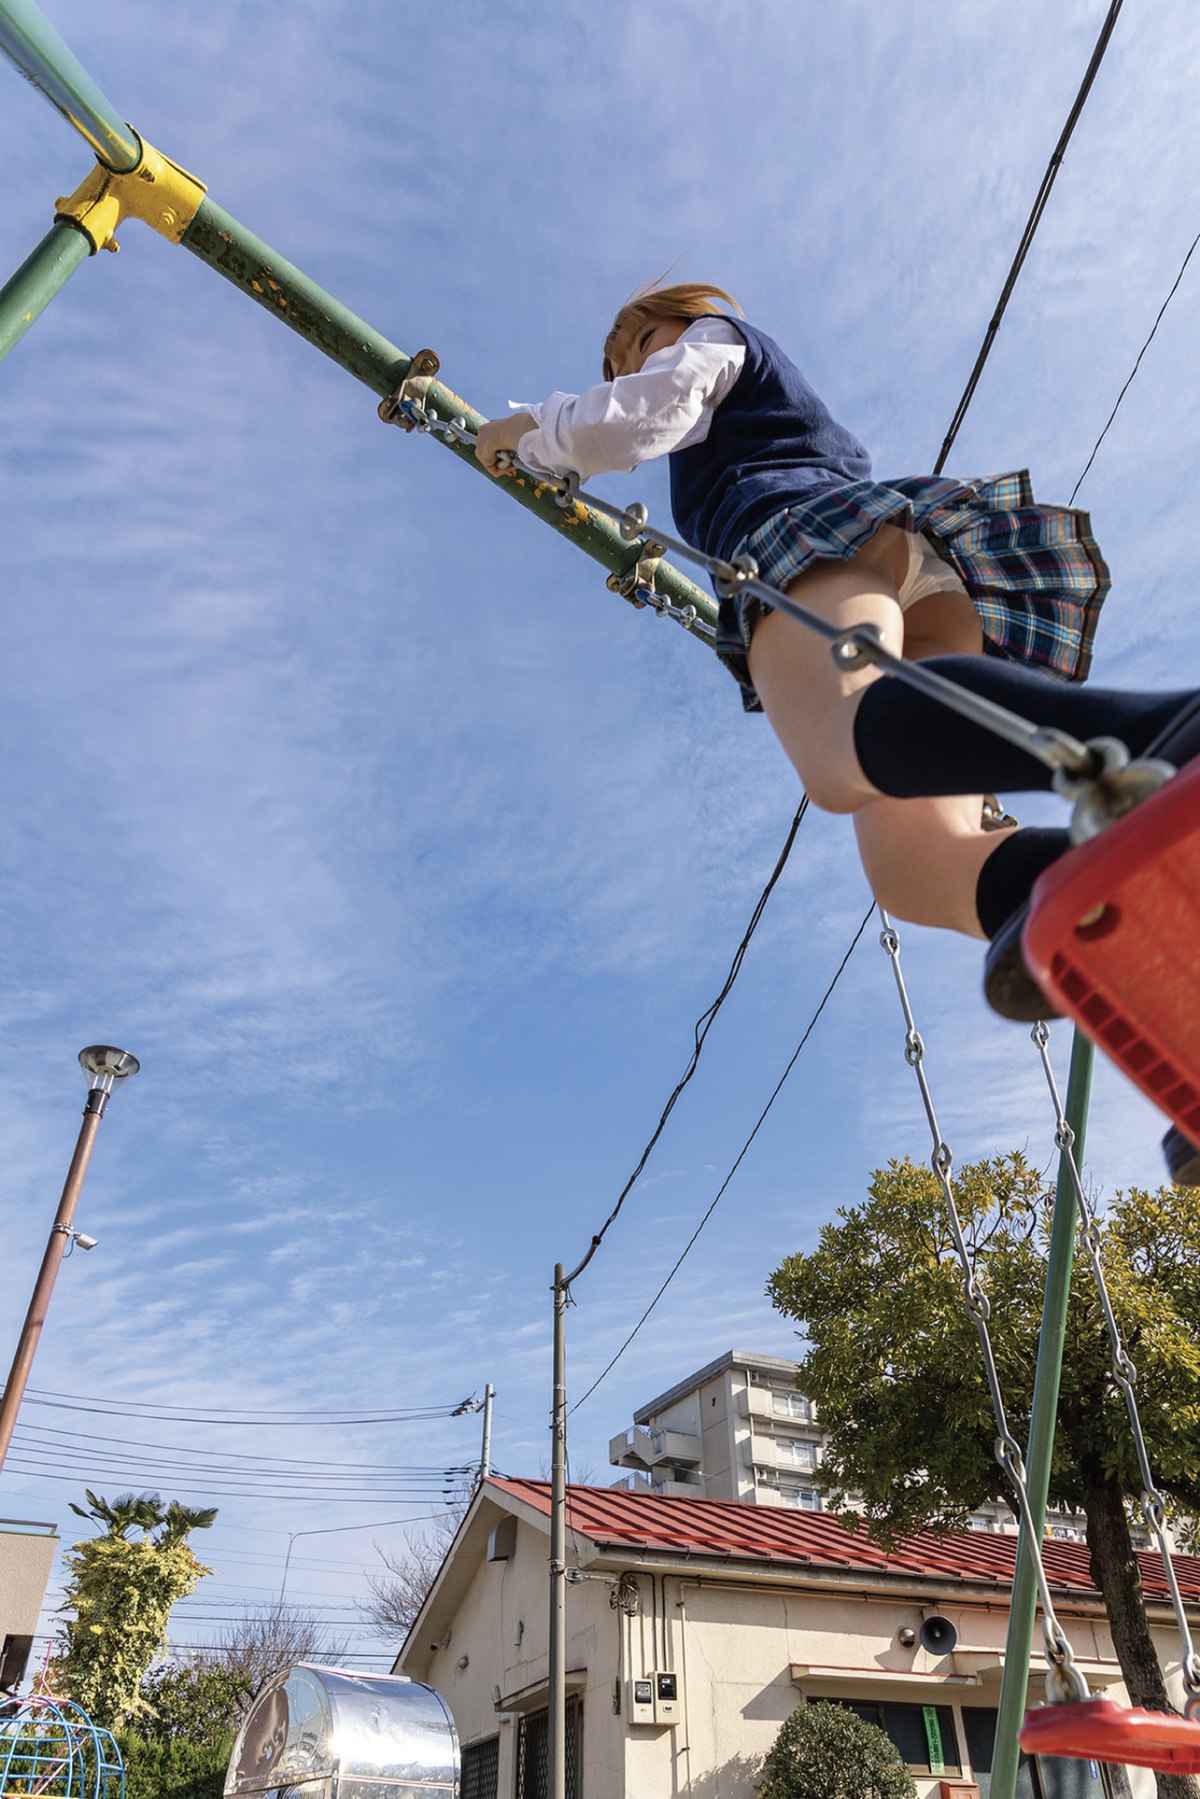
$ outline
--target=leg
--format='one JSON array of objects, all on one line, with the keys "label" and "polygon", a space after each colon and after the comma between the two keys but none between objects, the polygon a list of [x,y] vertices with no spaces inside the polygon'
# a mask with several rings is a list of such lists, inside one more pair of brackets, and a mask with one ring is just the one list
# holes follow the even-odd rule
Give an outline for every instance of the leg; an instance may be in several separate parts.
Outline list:
[{"label": "leg", "polygon": [[[758,622],[750,649],[751,674],[770,721],[814,802],[827,810],[853,812],[865,872],[879,902],[902,919],[983,937],[974,902],[980,869],[1006,834],[981,830],[981,796],[902,800],[883,797],[867,780],[859,766],[852,735],[857,695],[881,676],[870,668],[843,675],[834,667],[826,642],[785,615],[772,612]],[[842,626],[869,621],[879,626],[889,647],[911,659],[937,654],[978,654],[982,648],[982,631],[970,601],[955,593],[930,595],[902,614],[897,596],[908,554],[901,533],[885,527],[858,556],[843,564],[822,563],[798,579],[787,591],[812,610]]]},{"label": "leg", "polygon": [[982,796],[952,796],[944,798],[905,800],[884,799],[865,805],[855,814],[854,823],[863,868],[878,904],[902,921],[948,929],[982,939],[986,936],[978,918],[976,895],[981,869],[1010,831],[983,831],[981,824]]},{"label": "leg", "polygon": [[[828,812],[853,812],[882,796],[861,771],[852,734],[858,694],[881,677],[870,667],[847,673],[835,669],[826,640],[780,612],[770,612],[757,621],[748,656],[751,676],[769,720],[813,802]],[[856,556],[845,562],[824,561],[815,565],[788,586],[788,595],[840,628],[868,622],[878,627],[888,648],[898,655],[903,651],[904,621],[897,595],[907,564],[907,547],[900,531],[885,525]]]},{"label": "leg", "polygon": [[[982,795],[907,800],[882,798],[863,806],[855,815],[855,828],[864,871],[880,906],[906,922],[941,926],[983,939],[985,935],[976,911],[976,892],[980,871],[1007,833],[982,829]],[[983,633],[977,612],[962,594],[951,591],[924,596],[904,613],[903,654],[908,661],[949,654],[983,655]]]}]

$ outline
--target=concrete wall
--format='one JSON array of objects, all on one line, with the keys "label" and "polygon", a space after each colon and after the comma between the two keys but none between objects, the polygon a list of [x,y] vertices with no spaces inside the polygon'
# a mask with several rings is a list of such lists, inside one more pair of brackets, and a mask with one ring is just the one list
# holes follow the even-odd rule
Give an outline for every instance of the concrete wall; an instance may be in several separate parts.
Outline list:
[{"label": "concrete wall", "polygon": [[59,1541],[53,1525],[28,1525],[16,1520],[0,1522],[0,1651],[7,1636],[30,1636],[34,1634]]}]

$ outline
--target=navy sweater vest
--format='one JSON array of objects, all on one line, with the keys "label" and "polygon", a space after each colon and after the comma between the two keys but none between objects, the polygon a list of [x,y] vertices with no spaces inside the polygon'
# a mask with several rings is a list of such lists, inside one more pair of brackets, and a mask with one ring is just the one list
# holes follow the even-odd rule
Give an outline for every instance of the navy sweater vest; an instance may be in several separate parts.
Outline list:
[{"label": "navy sweater vest", "polygon": [[872,468],[867,451],[853,435],[837,423],[798,370],[771,338],[739,318],[729,320],[747,344],[745,363],[730,393],[716,408],[707,437],[700,443],[672,453],[669,458],[672,512],[681,537],[705,553],[727,559],[747,535],[769,517],[842,483],[869,478]]}]

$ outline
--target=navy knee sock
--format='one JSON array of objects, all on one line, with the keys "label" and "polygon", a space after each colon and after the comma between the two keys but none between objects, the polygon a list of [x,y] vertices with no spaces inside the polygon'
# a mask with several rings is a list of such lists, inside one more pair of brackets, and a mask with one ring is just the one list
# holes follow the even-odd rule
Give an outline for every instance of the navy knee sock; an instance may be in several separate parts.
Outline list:
[{"label": "navy knee sock", "polygon": [[[1053,773],[1036,758],[893,676],[884,676],[863,691],[855,717],[853,738],[863,774],[883,795],[906,798],[986,792],[1050,790]],[[1133,692],[1065,683],[1035,670],[994,658],[950,656],[929,659],[921,665],[1041,726],[1057,726],[1081,740],[1107,735],[1122,740],[1134,756],[1141,755],[1191,695],[1185,690],[1166,694]]]},{"label": "navy knee sock", "polygon": [[976,910],[985,935],[992,940],[1013,913],[1029,899],[1032,888],[1039,875],[1070,848],[1070,834],[1066,828],[1026,827],[1000,834],[995,850],[983,864],[977,879]]}]

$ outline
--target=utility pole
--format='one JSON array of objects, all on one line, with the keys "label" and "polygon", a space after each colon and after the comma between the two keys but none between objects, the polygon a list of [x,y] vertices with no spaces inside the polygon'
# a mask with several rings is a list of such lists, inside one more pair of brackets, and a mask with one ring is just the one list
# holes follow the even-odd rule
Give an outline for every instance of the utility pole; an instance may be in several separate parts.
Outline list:
[{"label": "utility pole", "polygon": [[494,1388],[491,1382],[486,1384],[483,1405],[483,1418],[480,1466],[480,1483],[491,1475],[491,1443]]},{"label": "utility pole", "polygon": [[4,1463],[57,1276],[68,1242],[80,1241],[86,1250],[94,1243],[72,1229],[75,1210],[100,1123],[113,1087],[137,1073],[140,1063],[132,1054],[109,1046],[95,1045],[81,1050],[78,1060],[90,1086],[76,1145],[5,1388],[0,1399],[0,1469]]},{"label": "utility pole", "polygon": [[565,1581],[566,1447],[565,1315],[568,1289],[562,1264],[555,1265],[553,1293],[553,1367],[550,1550],[549,1660],[548,1671],[548,1799],[566,1799]]}]

